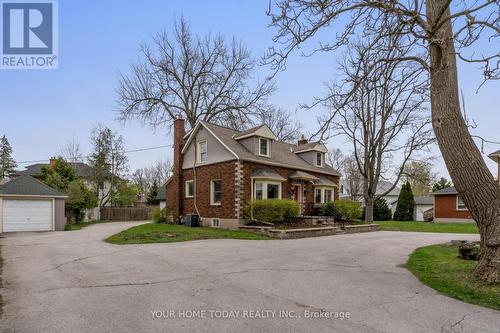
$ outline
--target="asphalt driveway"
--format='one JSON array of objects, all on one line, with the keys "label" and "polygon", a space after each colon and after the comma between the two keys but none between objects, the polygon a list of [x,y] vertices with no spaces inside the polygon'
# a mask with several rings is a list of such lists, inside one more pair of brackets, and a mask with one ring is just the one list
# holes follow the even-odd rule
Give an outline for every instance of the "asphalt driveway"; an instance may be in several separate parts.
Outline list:
[{"label": "asphalt driveway", "polygon": [[1,332],[161,332],[196,331],[237,332],[498,332],[500,325],[500,312],[460,302],[444,296],[423,285],[403,267],[409,253],[417,247],[457,239],[478,239],[475,235],[380,232],[280,241],[208,240],[169,244],[129,245],[112,245],[101,241],[106,237],[138,223],[109,223],[91,226],[80,231],[66,232],[10,234],[0,240],[2,255],[5,259],[3,274],[4,287],[1,292],[6,303],[0,325]]}]

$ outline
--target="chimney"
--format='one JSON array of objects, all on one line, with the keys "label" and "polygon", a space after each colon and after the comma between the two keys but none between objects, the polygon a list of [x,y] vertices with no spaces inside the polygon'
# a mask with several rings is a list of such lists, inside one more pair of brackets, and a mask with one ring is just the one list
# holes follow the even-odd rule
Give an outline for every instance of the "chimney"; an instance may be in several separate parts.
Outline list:
[{"label": "chimney", "polygon": [[300,138],[297,143],[297,145],[300,145],[298,146],[305,144],[309,143],[308,142],[307,138],[306,140],[305,138],[303,134],[302,134]]},{"label": "chimney", "polygon": [[181,152],[184,144],[185,126],[185,121],[180,113],[174,121],[173,140],[173,163],[172,178],[166,190],[167,201],[167,206],[173,213],[175,219],[182,215],[183,211],[183,203],[182,198],[184,190],[183,187],[183,176],[182,171],[183,157]]},{"label": "chimney", "polygon": [[51,157],[49,161],[49,165],[50,167],[54,167],[56,163],[57,159],[56,157]]}]

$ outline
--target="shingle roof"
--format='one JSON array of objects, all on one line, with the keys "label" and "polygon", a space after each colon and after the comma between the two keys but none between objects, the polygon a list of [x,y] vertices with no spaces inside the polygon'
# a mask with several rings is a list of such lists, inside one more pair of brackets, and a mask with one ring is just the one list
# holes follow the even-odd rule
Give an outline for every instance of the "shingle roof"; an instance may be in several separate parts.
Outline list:
[{"label": "shingle roof", "polygon": [[[319,145],[323,145],[321,141],[314,141],[316,142],[311,142],[303,144],[293,146],[293,148],[292,148],[294,152],[300,152],[309,150],[313,149],[317,146]],[[323,149],[325,149],[324,147]]]},{"label": "shingle roof", "polygon": [[432,205],[434,204],[434,200],[433,196],[429,195],[428,196],[424,196],[416,197],[414,200],[416,205]]},{"label": "shingle roof", "polygon": [[328,165],[324,167],[317,167],[310,164],[292,151],[297,146],[295,145],[277,141],[273,141],[272,154],[271,158],[261,156],[257,156],[236,140],[233,138],[242,133],[236,130],[204,122],[201,123],[211,131],[241,160],[280,166],[308,171],[312,171],[325,174],[340,176],[339,172]]},{"label": "shingle roof", "polygon": [[318,180],[318,178],[303,171],[297,170],[299,171],[296,171],[288,177],[291,179],[295,179],[310,180]]},{"label": "shingle roof", "polygon": [[500,155],[500,150],[494,152],[489,154],[488,157],[494,161],[498,163],[500,160],[499,161]]},{"label": "shingle roof", "polygon": [[270,168],[260,168],[253,171],[251,177],[256,178],[267,179],[271,179],[281,181],[285,181],[286,179],[280,175],[274,170]]},{"label": "shingle roof", "polygon": [[323,177],[320,177],[318,180],[314,181],[314,184],[320,186],[336,186],[338,185],[334,183],[327,178]]},{"label": "shingle roof", "polygon": [[457,189],[456,191],[455,187],[449,187],[433,192],[432,195],[450,194],[458,194]]},{"label": "shingle roof", "polygon": [[[392,187],[393,183],[383,180],[379,180],[376,191],[376,195],[380,195],[384,193],[390,188]],[[346,180],[342,178],[341,182],[346,193],[347,194],[351,195],[350,183]],[[396,185],[386,196],[399,196],[401,189],[401,188]],[[355,193],[359,195],[361,194],[359,193]]]},{"label": "shingle roof", "polygon": [[166,184],[164,185],[159,187],[156,199],[159,200],[165,200],[166,198]]},{"label": "shingle roof", "polygon": [[236,138],[238,137],[242,137],[255,132],[262,127],[266,125],[263,124],[262,125],[248,129],[248,130],[238,132]]},{"label": "shingle roof", "polygon": [[[68,162],[75,170],[76,176],[83,178],[91,177],[93,174],[93,168],[86,163],[78,162]],[[21,175],[36,176],[41,175],[42,169],[44,167],[49,166],[49,164],[42,164],[38,163],[40,164],[35,164],[26,166],[26,170],[19,171],[15,174],[19,176]]]},{"label": "shingle roof", "polygon": [[27,176],[19,176],[0,186],[0,195],[15,195],[36,196],[59,197],[64,197],[64,194],[41,182],[30,176]]}]

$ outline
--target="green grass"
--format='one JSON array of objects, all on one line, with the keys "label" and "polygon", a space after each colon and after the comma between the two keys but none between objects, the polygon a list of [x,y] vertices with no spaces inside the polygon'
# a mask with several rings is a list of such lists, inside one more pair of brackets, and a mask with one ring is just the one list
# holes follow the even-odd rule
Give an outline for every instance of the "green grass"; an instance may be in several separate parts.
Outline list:
[{"label": "green grass", "polygon": [[84,228],[85,227],[96,224],[105,223],[110,223],[113,221],[91,221],[87,222],[80,222],[72,224],[66,224],[64,230],[67,231],[71,231],[80,230]]},{"label": "green grass", "polygon": [[184,226],[165,224],[154,224],[150,223],[133,227],[109,237],[106,241],[116,244],[130,244],[153,243],[165,243],[207,239],[219,239],[224,238],[250,240],[266,240],[272,238],[252,232],[237,230],[230,230],[215,228],[200,227],[192,228]]},{"label": "green grass", "polygon": [[458,250],[458,246],[444,245],[433,245],[420,248],[411,254],[407,264],[410,271],[417,276],[420,281],[430,287],[435,289],[441,293],[462,301],[494,309],[500,310],[500,284],[487,284],[476,279],[473,275],[473,271],[478,261],[465,260],[457,258]]},{"label": "green grass", "polygon": [[381,230],[394,231],[422,232],[445,233],[468,233],[475,234],[479,233],[478,226],[474,223],[431,223],[412,221],[377,221],[373,222],[381,225]]}]

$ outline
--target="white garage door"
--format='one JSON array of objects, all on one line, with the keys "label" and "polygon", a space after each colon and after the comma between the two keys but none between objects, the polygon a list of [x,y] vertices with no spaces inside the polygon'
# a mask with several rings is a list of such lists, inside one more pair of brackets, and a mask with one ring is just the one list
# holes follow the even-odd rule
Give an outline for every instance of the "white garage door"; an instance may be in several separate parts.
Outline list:
[{"label": "white garage door", "polygon": [[52,230],[52,200],[3,200],[3,232],[26,231],[48,231]]}]

